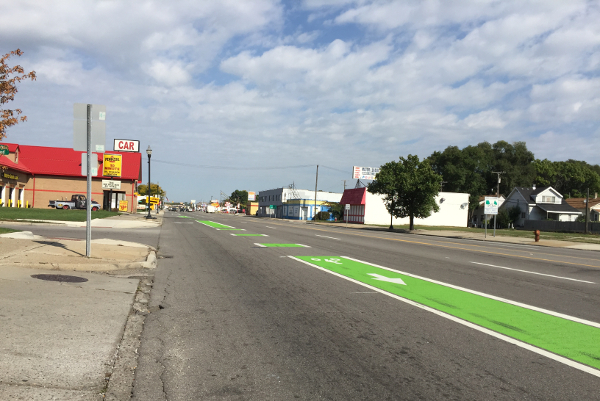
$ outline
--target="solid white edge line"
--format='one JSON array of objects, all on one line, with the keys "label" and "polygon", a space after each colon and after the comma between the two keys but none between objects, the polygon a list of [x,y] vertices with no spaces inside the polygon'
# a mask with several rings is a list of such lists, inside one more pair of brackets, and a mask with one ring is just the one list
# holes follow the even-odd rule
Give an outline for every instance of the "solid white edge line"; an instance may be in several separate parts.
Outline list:
[{"label": "solid white edge line", "polygon": [[258,243],[254,243],[254,245],[265,248],[267,247],[263,245]]},{"label": "solid white edge line", "polygon": [[[292,259],[308,265],[328,273],[373,290],[387,296],[406,303],[468,327],[535,353],[546,357],[600,378],[600,371],[589,366],[574,361],[551,352],[531,345],[467,321],[410,300],[385,291],[356,280],[326,269],[306,261],[297,258],[293,256],[288,257]],[[393,271],[393,270],[342,256],[347,259]]]},{"label": "solid white edge line", "polygon": [[[219,231],[222,230],[229,230],[233,229],[243,231],[247,231],[244,229],[235,229],[235,227],[232,227],[228,229],[216,228],[215,229]],[[229,225],[228,227],[230,227]]]},{"label": "solid white edge line", "polygon": [[[258,236],[268,236],[264,234],[257,234],[259,235],[255,235]],[[237,234],[233,233],[230,234],[233,236],[237,236]],[[244,230],[245,232],[245,229]]]},{"label": "solid white edge line", "polygon": [[451,288],[499,301],[524,308],[536,311],[557,317],[594,327],[600,328],[600,323],[579,318],[545,309],[522,303],[499,297],[489,294],[473,290],[443,282],[412,274],[367,262],[345,256],[341,256],[341,257],[361,263],[369,265],[390,271],[402,274],[419,279]]},{"label": "solid white edge line", "polygon": [[488,266],[503,269],[526,273],[531,274],[544,276],[573,281],[592,284],[597,284],[594,282],[576,279],[565,277],[547,274],[529,271],[518,269],[500,266],[489,264],[477,262],[471,262],[471,263],[479,265]]}]

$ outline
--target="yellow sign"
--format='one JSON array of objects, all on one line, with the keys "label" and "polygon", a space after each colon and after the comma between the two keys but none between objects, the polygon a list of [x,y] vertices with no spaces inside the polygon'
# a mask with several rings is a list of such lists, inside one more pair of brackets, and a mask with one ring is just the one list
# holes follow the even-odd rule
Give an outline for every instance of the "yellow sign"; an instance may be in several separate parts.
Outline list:
[{"label": "yellow sign", "polygon": [[160,203],[160,199],[157,197],[150,197],[150,203],[152,204],[156,204]]},{"label": "yellow sign", "polygon": [[123,200],[119,201],[119,211],[124,212],[126,212],[128,209],[128,201],[126,200]]},{"label": "yellow sign", "polygon": [[4,178],[15,180],[18,180],[18,176],[16,175],[10,174],[5,172],[2,174]]},{"label": "yellow sign", "polygon": [[122,155],[110,154],[104,154],[103,169],[103,176],[117,177],[121,177],[122,163]]}]

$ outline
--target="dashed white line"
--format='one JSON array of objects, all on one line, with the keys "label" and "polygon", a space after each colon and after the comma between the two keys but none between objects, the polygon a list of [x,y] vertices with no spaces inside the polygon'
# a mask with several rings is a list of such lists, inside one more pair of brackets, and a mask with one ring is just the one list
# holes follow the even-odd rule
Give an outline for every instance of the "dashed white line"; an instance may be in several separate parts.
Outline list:
[{"label": "dashed white line", "polygon": [[339,238],[329,237],[331,236],[326,236],[315,234],[315,235],[319,237],[332,239],[336,240],[340,240]]},{"label": "dashed white line", "polygon": [[588,281],[575,279],[566,277],[559,276],[547,274],[535,272],[512,268],[477,262],[471,262],[471,263],[479,265],[488,266],[503,269],[521,272],[525,273],[538,275],[550,277],[567,280],[585,283],[594,284],[596,283],[594,282]]}]

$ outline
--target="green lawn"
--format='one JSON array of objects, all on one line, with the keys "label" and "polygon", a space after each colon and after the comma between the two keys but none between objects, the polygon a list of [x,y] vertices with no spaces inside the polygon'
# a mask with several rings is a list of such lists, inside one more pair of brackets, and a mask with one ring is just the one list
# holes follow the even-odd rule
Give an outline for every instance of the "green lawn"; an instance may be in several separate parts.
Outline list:
[{"label": "green lawn", "polygon": [[[86,221],[86,210],[73,210],[51,209],[16,208],[0,207],[0,219],[5,221],[25,219],[26,220],[50,220],[73,221]],[[114,212],[101,210],[99,211],[92,211],[91,214],[92,219],[112,217],[119,214],[118,212]]]},{"label": "green lawn", "polygon": [[10,229],[8,228],[0,228],[0,234],[10,233],[15,232],[19,231],[17,230]]}]

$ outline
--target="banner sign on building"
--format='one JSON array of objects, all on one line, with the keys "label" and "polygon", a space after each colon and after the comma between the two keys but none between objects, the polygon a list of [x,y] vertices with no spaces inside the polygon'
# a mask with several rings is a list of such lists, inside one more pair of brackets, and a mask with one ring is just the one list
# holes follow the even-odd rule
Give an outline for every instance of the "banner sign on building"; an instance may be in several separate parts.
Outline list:
[{"label": "banner sign on building", "polygon": [[125,152],[139,152],[139,145],[140,141],[138,140],[116,139],[114,141],[114,145],[113,147],[114,151]]},{"label": "banner sign on building", "polygon": [[126,200],[123,200],[119,201],[119,211],[124,212],[126,212],[128,209],[128,201]]},{"label": "banner sign on building", "polygon": [[116,190],[120,190],[121,188],[121,181],[109,180],[102,180],[102,189],[106,189],[110,190],[111,189]]},{"label": "banner sign on building", "polygon": [[374,180],[377,173],[379,172],[380,168],[378,167],[362,167],[354,166],[353,169],[353,179],[361,179]]},{"label": "banner sign on building", "polygon": [[256,201],[256,196],[255,192],[248,192],[248,201]]},{"label": "banner sign on building", "polygon": [[489,215],[497,215],[498,213],[498,198],[496,197],[485,197],[484,208],[484,214]]},{"label": "banner sign on building", "polygon": [[0,145],[0,155],[9,155],[9,149],[7,145]]},{"label": "banner sign on building", "polygon": [[108,154],[104,154],[103,171],[103,176],[116,177],[120,177],[122,169],[122,155]]},{"label": "banner sign on building", "polygon": [[18,176],[16,175],[5,172],[3,172],[2,175],[3,178],[14,180],[18,180]]}]

